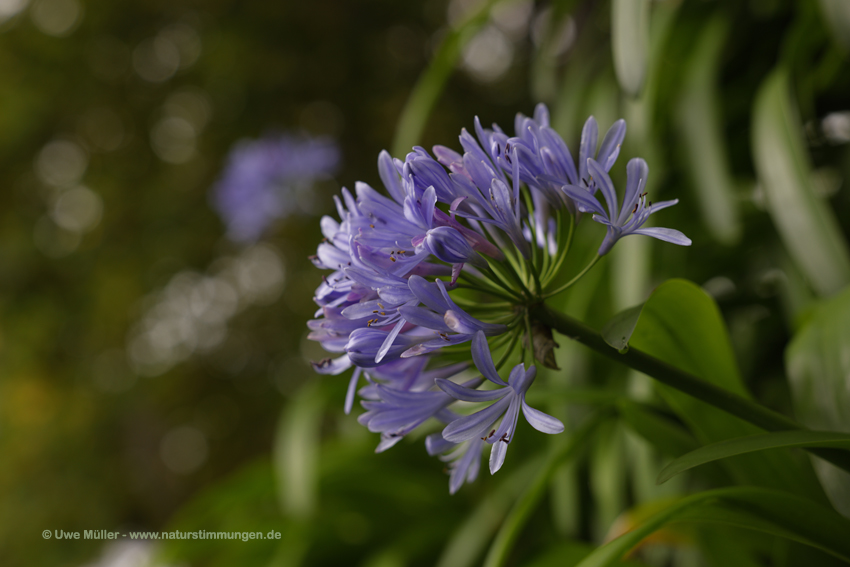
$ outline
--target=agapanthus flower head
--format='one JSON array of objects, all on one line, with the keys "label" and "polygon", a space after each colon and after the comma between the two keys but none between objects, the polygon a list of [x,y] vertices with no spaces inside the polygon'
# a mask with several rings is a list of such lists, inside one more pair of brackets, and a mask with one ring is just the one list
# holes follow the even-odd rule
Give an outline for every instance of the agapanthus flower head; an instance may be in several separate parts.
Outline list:
[{"label": "agapanthus flower head", "polygon": [[[681,244],[690,243],[678,230],[642,228],[649,214],[676,201],[651,205],[645,198],[646,164],[640,159],[630,161],[625,198],[621,206],[607,172],[615,165],[626,130],[623,120],[612,125],[599,146],[597,122],[590,116],[582,132],[578,165],[560,135],[551,128],[546,107],[538,104],[532,119],[518,114],[513,138],[496,125],[486,130],[476,117],[474,137],[464,129],[459,137],[462,152],[443,146],[434,147],[434,156],[418,146],[400,161],[381,151],[377,168],[387,194],[359,182],[335,199],[338,219],[322,218],[323,239],[312,262],[327,272],[313,297],[319,306],[308,335],[336,356],[313,365],[320,374],[340,374],[353,368],[344,407],[350,412],[356,393],[366,411],[358,421],[381,435],[378,451],[389,449],[410,432],[435,420],[444,426],[426,439],[426,449],[449,463],[451,493],[477,477],[483,446],[490,445],[490,469],[493,474],[504,464],[507,448],[514,438],[520,413],[537,430],[554,435],[564,430],[562,422],[528,405],[525,398],[538,373],[534,361],[554,368],[552,331],[532,318],[533,306],[573,284],[575,279],[563,284],[561,269],[569,252],[573,223],[582,219],[577,211],[594,213],[593,219],[609,227],[599,252],[604,255],[622,235],[643,234]],[[487,406],[469,415],[456,412],[455,402],[479,402]],[[481,376],[463,376],[470,357]],[[498,374],[502,367],[510,368],[507,381]],[[603,193],[607,210],[596,197],[597,191]],[[496,364],[491,351],[500,353]],[[368,384],[357,390],[363,377]]]},{"label": "agapanthus flower head", "polygon": [[330,139],[285,134],[268,136],[257,140],[245,140],[236,144],[229,154],[225,170],[213,189],[212,204],[227,226],[228,237],[237,242],[252,242],[258,239],[272,222],[285,217],[298,210],[298,201],[309,196],[307,192],[317,178],[333,174],[339,164],[340,153],[336,144]]}]

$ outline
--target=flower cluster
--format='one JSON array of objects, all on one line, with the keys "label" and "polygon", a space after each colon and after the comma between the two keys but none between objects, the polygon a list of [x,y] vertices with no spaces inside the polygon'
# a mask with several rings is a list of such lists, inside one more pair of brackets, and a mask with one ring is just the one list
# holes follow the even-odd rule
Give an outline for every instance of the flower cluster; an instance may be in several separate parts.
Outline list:
[{"label": "flower cluster", "polygon": [[[377,166],[388,197],[364,183],[356,183],[354,194],[344,188],[336,203],[339,221],[327,216],[320,221],[324,238],[312,260],[317,267],[328,271],[313,298],[319,306],[308,335],[335,356],[313,364],[319,374],[339,374],[353,367],[344,408],[349,412],[358,393],[366,410],[358,421],[382,436],[377,451],[383,451],[432,418],[445,424],[443,431],[426,437],[426,449],[450,463],[450,493],[476,478],[484,445],[490,445],[490,472],[495,473],[502,465],[521,413],[533,428],[548,434],[563,432],[562,422],[526,404],[525,395],[535,378],[534,357],[546,365],[548,357],[540,351],[554,346],[550,334],[535,332],[528,308],[572,284],[559,282],[579,211],[593,213],[592,219],[608,227],[594,262],[627,234],[642,234],[686,246],[691,242],[677,230],[643,227],[651,213],[677,202],[650,203],[644,190],[649,167],[639,157],[628,162],[626,192],[621,205],[608,173],[615,163],[626,131],[625,121],[617,121],[598,144],[598,126],[592,116],[583,128],[577,164],[562,138],[549,125],[548,110],[541,103],[531,118],[518,114],[513,138],[496,126],[486,130],[475,118],[475,137],[464,129],[459,136],[463,154],[444,146],[435,146],[432,155],[418,146],[401,161],[382,151]],[[456,401],[484,404],[485,408],[466,416],[456,412]],[[500,368],[514,361],[507,382],[499,376]],[[607,211],[595,196],[601,191]]]},{"label": "flower cluster", "polygon": [[315,139],[302,136],[281,135],[249,141],[241,141],[230,153],[225,171],[213,190],[212,197],[213,205],[227,225],[228,237],[237,242],[255,242],[273,221],[290,215],[310,197],[312,185],[317,178],[330,175],[336,170],[339,162],[339,150],[334,142],[324,139]]}]

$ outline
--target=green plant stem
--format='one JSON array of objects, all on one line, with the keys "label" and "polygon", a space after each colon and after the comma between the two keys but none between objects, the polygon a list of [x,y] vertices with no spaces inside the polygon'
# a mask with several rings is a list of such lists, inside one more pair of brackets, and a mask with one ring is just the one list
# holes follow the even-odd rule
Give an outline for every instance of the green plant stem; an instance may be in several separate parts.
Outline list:
[{"label": "green plant stem", "polygon": [[[566,243],[561,247],[560,234],[558,240],[559,248],[557,252],[555,261],[548,272],[543,279],[543,284],[544,288],[547,286],[559,271],[570,249],[575,229],[575,215],[570,214],[570,225]],[[559,228],[561,226],[559,218],[558,223]]]},{"label": "green plant stem", "polygon": [[556,289],[543,295],[542,298],[546,299],[566,290],[578,281],[598,262],[601,257],[597,254],[589,264],[578,274],[568,282]]},{"label": "green plant stem", "polygon": [[462,271],[459,278],[469,283],[456,282],[456,287],[461,288],[470,289],[486,293],[504,300],[514,305],[519,298],[510,290],[506,293],[488,282],[481,280]]},{"label": "green plant stem", "polygon": [[501,369],[501,368],[508,360],[513,351],[517,341],[522,331],[517,328],[511,335],[510,343],[508,345],[505,351],[502,355],[499,360],[495,365],[497,371]]},{"label": "green plant stem", "polygon": [[[719,387],[671,365],[653,356],[634,348],[629,348],[626,352],[622,353],[609,346],[598,332],[570,317],[554,311],[542,303],[529,307],[529,312],[535,320],[609,358],[645,374],[660,382],[768,431],[800,430],[805,428],[792,419],[741,396]],[[836,449],[812,449],[806,450],[849,472],[850,470],[850,452]]]}]

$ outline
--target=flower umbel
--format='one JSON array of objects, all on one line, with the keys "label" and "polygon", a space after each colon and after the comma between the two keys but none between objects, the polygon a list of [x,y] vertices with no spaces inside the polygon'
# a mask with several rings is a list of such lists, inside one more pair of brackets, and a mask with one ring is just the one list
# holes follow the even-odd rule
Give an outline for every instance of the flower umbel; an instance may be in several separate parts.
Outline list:
[{"label": "flower umbel", "polygon": [[[553,435],[565,429],[561,421],[528,405],[525,398],[537,375],[536,361],[554,368],[552,332],[530,316],[535,305],[572,285],[624,236],[638,233],[685,246],[691,242],[677,230],[643,227],[650,214],[677,202],[667,201],[651,205],[644,192],[648,167],[639,157],[628,162],[625,196],[621,205],[608,173],[614,166],[627,128],[621,119],[611,127],[597,149],[598,125],[591,116],[584,125],[577,165],[564,140],[550,127],[547,108],[539,104],[532,119],[518,114],[513,138],[496,125],[486,130],[476,117],[474,138],[464,129],[459,136],[463,154],[441,145],[434,148],[435,159],[424,148],[414,148],[403,161],[381,151],[377,167],[388,197],[364,183],[356,183],[354,195],[345,188],[336,202],[339,221],[324,216],[321,223],[324,239],[313,258],[315,266],[329,271],[313,297],[319,307],[308,336],[338,356],[313,365],[320,374],[339,374],[353,367],[345,406],[348,413],[358,392],[366,411],[358,421],[382,436],[377,451],[389,449],[416,428],[429,427],[432,420],[443,423],[442,431],[426,437],[427,452],[449,462],[450,493],[476,478],[484,445],[490,445],[490,473],[498,472],[514,437],[520,413],[536,430]],[[596,258],[568,283],[562,281],[578,212],[588,212],[608,229]],[[466,416],[457,406],[467,401],[487,406]],[[464,376],[470,357],[481,376]],[[512,369],[506,382],[498,373],[507,364]],[[608,209],[595,197],[601,191]],[[357,391],[362,376],[369,384]]]}]

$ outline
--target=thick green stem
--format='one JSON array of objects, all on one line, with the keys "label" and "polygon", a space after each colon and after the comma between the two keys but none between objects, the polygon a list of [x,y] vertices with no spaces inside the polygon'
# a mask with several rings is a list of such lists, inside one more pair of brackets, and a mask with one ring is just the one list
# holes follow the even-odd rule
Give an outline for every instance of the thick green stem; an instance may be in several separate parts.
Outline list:
[{"label": "thick green stem", "polygon": [[[608,345],[599,333],[582,323],[563,314],[557,313],[543,304],[538,304],[530,307],[529,312],[535,320],[566,336],[587,346],[600,354],[645,374],[656,380],[768,431],[798,430],[805,428],[790,418],[675,367],[651,355],[634,348],[622,353]],[[850,452],[834,449],[807,449],[812,453],[845,470],[850,471]]]}]

